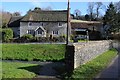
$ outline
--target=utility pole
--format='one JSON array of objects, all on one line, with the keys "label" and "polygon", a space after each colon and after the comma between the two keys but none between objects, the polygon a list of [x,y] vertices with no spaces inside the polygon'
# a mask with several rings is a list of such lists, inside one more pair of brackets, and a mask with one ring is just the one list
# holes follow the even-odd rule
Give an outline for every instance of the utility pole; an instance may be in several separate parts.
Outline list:
[{"label": "utility pole", "polygon": [[67,11],[67,35],[66,39],[67,37],[66,41],[66,45],[68,45],[69,41],[69,37],[70,29],[69,31],[70,27],[70,0],[68,0]]}]

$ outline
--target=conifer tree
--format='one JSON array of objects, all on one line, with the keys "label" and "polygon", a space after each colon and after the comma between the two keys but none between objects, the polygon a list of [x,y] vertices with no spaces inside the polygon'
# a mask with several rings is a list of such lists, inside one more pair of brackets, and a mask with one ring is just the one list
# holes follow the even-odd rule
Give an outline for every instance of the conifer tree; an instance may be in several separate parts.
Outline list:
[{"label": "conifer tree", "polygon": [[116,32],[118,29],[118,25],[117,12],[112,2],[109,4],[109,5],[105,15],[104,16],[103,21],[105,25],[109,25],[110,27],[109,31],[112,32]]}]

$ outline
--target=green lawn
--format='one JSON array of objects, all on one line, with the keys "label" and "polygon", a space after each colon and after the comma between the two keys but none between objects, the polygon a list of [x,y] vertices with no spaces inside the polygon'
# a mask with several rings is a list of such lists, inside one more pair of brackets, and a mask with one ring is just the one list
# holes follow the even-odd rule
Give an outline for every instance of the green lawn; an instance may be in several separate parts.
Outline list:
[{"label": "green lawn", "polygon": [[112,49],[108,51],[99,56],[91,61],[83,65],[82,65],[74,70],[70,78],[72,80],[92,80],[92,78],[93,78],[102,70],[106,67],[117,54],[117,51],[114,49]]},{"label": "green lawn", "polygon": [[0,62],[1,63],[2,63],[2,78],[32,78],[36,77],[38,73],[40,70],[40,68],[41,66],[37,64],[31,64],[25,63],[15,62]]},{"label": "green lawn", "polygon": [[15,60],[13,59],[22,60],[29,60],[29,61],[34,60],[47,61],[45,60],[52,61],[58,61],[64,59],[65,51],[65,45],[61,44],[62,45],[58,44],[2,44],[2,59],[11,59]]}]

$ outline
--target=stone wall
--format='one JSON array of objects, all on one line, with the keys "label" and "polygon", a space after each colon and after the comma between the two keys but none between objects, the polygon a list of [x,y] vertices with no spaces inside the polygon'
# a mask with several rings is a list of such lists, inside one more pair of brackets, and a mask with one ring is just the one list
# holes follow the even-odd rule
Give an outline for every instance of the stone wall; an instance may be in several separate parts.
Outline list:
[{"label": "stone wall", "polygon": [[[89,61],[93,59],[99,55],[106,51],[112,47],[112,41],[92,41],[88,42],[76,43],[72,44],[74,51],[70,51],[72,52],[68,54],[74,54],[73,59],[74,57],[74,62],[73,60],[74,64],[74,68],[76,68],[82,64],[84,64]],[[71,48],[71,45],[70,46]]]}]

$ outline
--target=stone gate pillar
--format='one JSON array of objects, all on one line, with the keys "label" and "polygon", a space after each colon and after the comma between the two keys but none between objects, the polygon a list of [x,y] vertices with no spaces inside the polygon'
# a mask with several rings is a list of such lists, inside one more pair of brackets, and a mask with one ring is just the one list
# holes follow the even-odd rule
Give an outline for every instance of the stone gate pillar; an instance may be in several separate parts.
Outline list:
[{"label": "stone gate pillar", "polygon": [[67,45],[66,48],[65,58],[66,68],[67,73],[68,72],[72,72],[74,69],[74,46],[72,45]]}]

